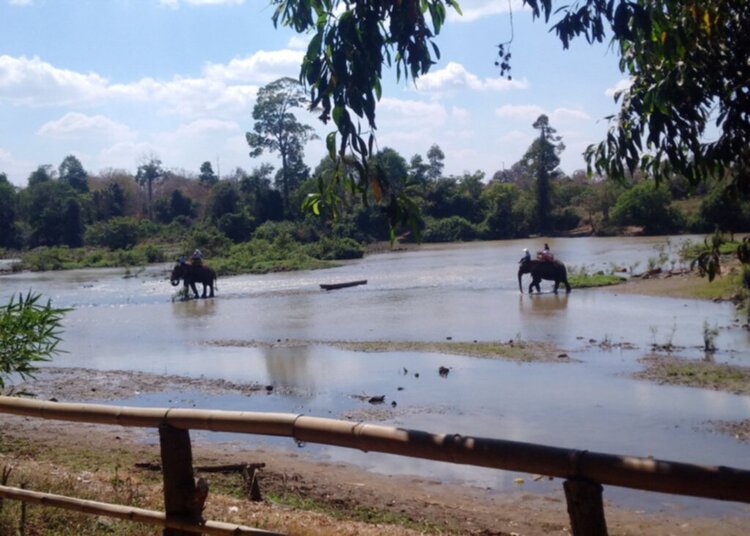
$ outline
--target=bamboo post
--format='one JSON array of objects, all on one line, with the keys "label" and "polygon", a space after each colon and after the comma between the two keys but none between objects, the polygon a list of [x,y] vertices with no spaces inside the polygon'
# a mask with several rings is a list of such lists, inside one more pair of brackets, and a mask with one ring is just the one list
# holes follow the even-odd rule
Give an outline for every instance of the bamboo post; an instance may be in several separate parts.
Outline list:
[{"label": "bamboo post", "polygon": [[[191,444],[188,430],[178,429],[166,424],[161,424],[159,428],[161,460],[164,484],[164,502],[167,519],[176,518],[197,522],[202,521],[202,511],[207,492],[207,486],[204,481],[204,494],[196,485],[193,473]],[[162,531],[164,536],[187,536],[195,533],[172,528],[166,528]]]},{"label": "bamboo post", "polygon": [[584,479],[576,478],[571,478],[564,481],[564,489],[567,503],[567,507],[573,536],[608,536],[602,497],[603,488],[601,484]]}]

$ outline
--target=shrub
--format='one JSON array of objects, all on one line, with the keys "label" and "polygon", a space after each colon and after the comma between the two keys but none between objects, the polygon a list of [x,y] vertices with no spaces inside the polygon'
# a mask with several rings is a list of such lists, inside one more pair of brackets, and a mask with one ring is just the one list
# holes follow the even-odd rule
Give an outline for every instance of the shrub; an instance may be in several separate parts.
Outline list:
[{"label": "shrub", "polygon": [[472,240],[479,236],[479,231],[477,227],[464,218],[457,216],[440,219],[426,219],[426,228],[423,233],[423,240],[426,242],[450,242]]},{"label": "shrub", "polygon": [[303,249],[307,254],[315,258],[323,260],[341,260],[362,258],[364,254],[364,249],[360,243],[350,238],[324,237],[317,242],[305,245]]},{"label": "shrub", "polygon": [[7,305],[0,310],[0,389],[4,389],[7,376],[11,374],[18,374],[21,379],[32,378],[36,370],[35,363],[50,360],[53,355],[60,352],[56,348],[60,340],[60,322],[67,309],[53,308],[49,300],[45,306],[39,303],[40,295],[29,292],[25,297],[20,293],[17,302],[13,296]]},{"label": "shrub", "polygon": [[134,246],[138,242],[139,236],[139,224],[135,219],[128,217],[117,217],[103,222],[99,222],[88,227],[85,233],[85,241],[87,245],[92,245],[106,247],[113,250],[120,249],[128,249]]}]

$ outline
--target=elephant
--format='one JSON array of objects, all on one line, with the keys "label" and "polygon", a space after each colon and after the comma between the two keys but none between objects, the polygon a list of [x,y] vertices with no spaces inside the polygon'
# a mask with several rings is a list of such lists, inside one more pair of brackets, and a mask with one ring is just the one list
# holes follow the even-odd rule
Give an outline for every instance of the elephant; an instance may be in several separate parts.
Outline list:
[{"label": "elephant", "polygon": [[195,298],[200,297],[196,288],[196,282],[202,283],[203,287],[202,298],[206,298],[207,286],[210,290],[209,297],[214,298],[215,282],[217,278],[215,271],[210,267],[200,264],[191,264],[178,262],[173,269],[170,278],[171,286],[177,286],[181,278],[184,282],[185,288],[191,287]]},{"label": "elephant", "polygon": [[542,291],[539,284],[542,279],[547,280],[551,280],[555,282],[554,293],[557,293],[560,283],[565,285],[567,294],[571,292],[571,288],[568,282],[566,266],[561,262],[556,260],[550,261],[533,260],[524,258],[520,262],[518,273],[519,290],[523,293],[522,282],[521,284],[522,275],[528,273],[532,275],[532,281],[529,287],[529,294],[531,294],[535,286],[538,293]]}]

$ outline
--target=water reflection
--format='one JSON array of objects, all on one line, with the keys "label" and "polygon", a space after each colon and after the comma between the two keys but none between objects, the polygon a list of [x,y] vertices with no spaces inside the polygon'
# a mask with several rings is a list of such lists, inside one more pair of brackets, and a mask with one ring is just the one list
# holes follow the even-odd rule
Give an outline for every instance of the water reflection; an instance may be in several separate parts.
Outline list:
[{"label": "water reflection", "polygon": [[182,318],[191,318],[215,316],[217,305],[215,299],[207,298],[209,299],[191,299],[183,301],[176,301],[172,303],[172,310],[175,317]]},{"label": "water reflection", "polygon": [[519,296],[519,312],[522,316],[529,313],[536,314],[550,314],[567,308],[569,296],[567,293],[561,293],[544,295],[540,294],[524,295]]},{"label": "water reflection", "polygon": [[297,346],[293,347],[268,347],[260,348],[268,377],[273,385],[294,388],[306,393],[310,396],[315,392],[317,375],[311,369],[311,354],[309,346]]}]

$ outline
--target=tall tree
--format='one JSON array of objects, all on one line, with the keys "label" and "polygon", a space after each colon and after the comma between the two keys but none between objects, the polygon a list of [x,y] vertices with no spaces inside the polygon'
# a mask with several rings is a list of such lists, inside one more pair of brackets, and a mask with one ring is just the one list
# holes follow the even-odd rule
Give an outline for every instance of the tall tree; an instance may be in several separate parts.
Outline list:
[{"label": "tall tree", "polygon": [[74,155],[68,155],[59,166],[59,180],[66,183],[79,192],[88,192],[88,176],[81,163]]},{"label": "tall tree", "polygon": [[139,165],[135,179],[140,186],[147,188],[147,211],[149,219],[153,219],[153,184],[163,176],[164,172],[161,166],[163,162],[152,155],[147,161]]},{"label": "tall tree", "polygon": [[430,148],[427,153],[428,164],[427,175],[428,179],[435,181],[441,177],[444,166],[445,155],[441,149],[437,144],[433,144]]},{"label": "tall tree", "polygon": [[558,167],[560,163],[559,155],[565,147],[555,129],[550,126],[548,117],[542,113],[533,124],[533,128],[539,130],[539,135],[529,148],[523,158],[525,165],[533,172],[535,179],[537,210],[537,217],[539,232],[547,235],[551,230],[550,182],[559,175]]},{"label": "tall tree", "polygon": [[16,218],[17,214],[18,196],[15,188],[7,179],[5,173],[0,173],[0,247],[11,248],[17,248],[21,246],[19,238]]},{"label": "tall tree", "polygon": [[253,132],[246,132],[246,140],[251,148],[250,157],[257,157],[265,150],[279,153],[282,162],[281,179],[285,212],[289,209],[288,205],[292,178],[291,166],[295,162],[299,163],[303,160],[304,146],[307,141],[316,137],[312,128],[299,122],[292,111],[296,108],[305,108],[308,102],[300,82],[290,78],[281,78],[265,86],[259,90],[256,104],[253,109],[253,117],[254,121]]},{"label": "tall tree", "polygon": [[28,178],[28,187],[34,186],[38,184],[54,180],[54,174],[53,167],[47,164],[38,166],[36,170],[31,173]]},{"label": "tall tree", "polygon": [[210,188],[212,186],[219,180],[214,172],[210,161],[206,161],[201,164],[200,169],[199,182],[204,185]]}]

